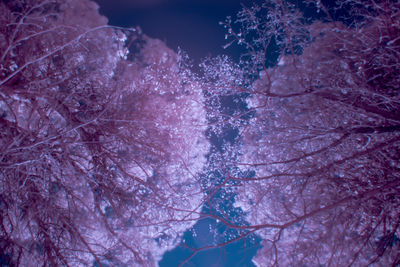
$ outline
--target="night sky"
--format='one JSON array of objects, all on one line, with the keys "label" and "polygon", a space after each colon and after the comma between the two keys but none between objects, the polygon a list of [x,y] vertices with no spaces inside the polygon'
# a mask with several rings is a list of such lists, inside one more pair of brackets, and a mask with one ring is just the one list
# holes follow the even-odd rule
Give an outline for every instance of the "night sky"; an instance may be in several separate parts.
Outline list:
[{"label": "night sky", "polygon": [[196,64],[202,59],[208,56],[215,56],[223,54],[227,54],[238,60],[240,52],[240,48],[234,45],[226,49],[221,48],[227,42],[224,38],[225,34],[225,30],[218,22],[224,21],[227,16],[234,17],[243,5],[250,6],[255,1],[247,0],[141,0],[95,0],[100,6],[100,13],[108,18],[110,25],[129,27],[140,26],[143,32],[150,37],[159,39],[165,42],[167,46],[175,51],[179,47],[186,51]]}]

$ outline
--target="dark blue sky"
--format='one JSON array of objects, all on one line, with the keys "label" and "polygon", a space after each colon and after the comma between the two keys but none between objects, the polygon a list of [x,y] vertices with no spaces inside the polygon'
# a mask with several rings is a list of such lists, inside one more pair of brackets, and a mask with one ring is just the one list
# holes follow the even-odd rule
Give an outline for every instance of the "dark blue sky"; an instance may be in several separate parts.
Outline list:
[{"label": "dark blue sky", "polygon": [[241,3],[249,7],[253,1],[249,0],[139,0],[95,0],[100,6],[100,13],[109,18],[109,24],[114,25],[130,27],[135,26],[140,26],[145,34],[153,38],[161,39],[167,43],[168,47],[176,51],[179,46],[187,52],[192,59],[197,63],[203,58],[207,56],[215,56],[221,54],[228,54],[238,59],[240,51],[238,46],[233,46],[225,50],[222,47],[226,42],[224,38],[225,34],[225,29],[217,23],[225,20],[226,16],[234,16],[241,8]]}]

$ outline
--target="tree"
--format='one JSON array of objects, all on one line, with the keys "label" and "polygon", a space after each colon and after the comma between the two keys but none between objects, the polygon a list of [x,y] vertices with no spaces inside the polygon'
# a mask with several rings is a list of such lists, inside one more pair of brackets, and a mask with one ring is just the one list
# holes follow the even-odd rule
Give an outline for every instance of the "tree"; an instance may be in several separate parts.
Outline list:
[{"label": "tree", "polygon": [[163,252],[175,244],[183,231],[195,222],[204,196],[196,176],[203,166],[208,147],[205,137],[205,113],[202,106],[203,97],[200,85],[189,71],[182,53],[178,55],[167,48],[162,42],[148,38],[137,29],[121,29],[106,25],[106,19],[98,14],[96,5],[89,1],[30,0],[26,1],[3,1],[0,5],[0,140],[0,256],[6,266],[155,266]]},{"label": "tree", "polygon": [[[228,180],[236,182],[236,207],[242,208],[250,225],[225,224],[230,227],[255,232],[263,239],[262,246],[253,261],[259,266],[368,266],[397,266],[400,262],[400,212],[399,208],[400,186],[400,100],[399,96],[400,72],[400,6],[398,1],[363,1],[343,0],[329,6],[320,1],[304,1],[301,5],[304,15],[294,1],[268,1],[242,10],[234,22],[230,17],[224,24],[232,43],[236,41],[247,49],[240,63],[241,73],[233,64],[222,58],[217,59],[204,65],[206,75],[211,83],[221,77],[226,77],[221,84],[221,79],[211,90],[211,95],[241,95],[247,99],[248,109],[229,117],[222,113],[222,121],[231,123],[240,133],[238,141],[228,149],[227,155],[239,149],[239,155],[235,157],[226,156],[225,160],[240,167],[238,172],[229,174]],[[252,116],[244,126],[237,119]],[[312,18],[306,16],[313,12]]]}]

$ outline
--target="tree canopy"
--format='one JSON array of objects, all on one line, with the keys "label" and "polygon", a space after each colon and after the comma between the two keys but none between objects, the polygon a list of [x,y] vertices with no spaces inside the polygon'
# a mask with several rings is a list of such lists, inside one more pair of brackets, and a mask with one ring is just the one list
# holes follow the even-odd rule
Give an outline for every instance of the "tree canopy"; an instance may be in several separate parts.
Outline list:
[{"label": "tree canopy", "polygon": [[[188,263],[200,251],[225,246],[252,236],[260,238],[261,246],[252,262],[258,266],[395,266],[400,265],[400,94],[400,2],[391,0],[283,1],[271,0],[244,7],[237,15],[221,23],[226,29],[227,46],[238,44],[245,50],[239,63],[226,56],[205,59],[201,65],[202,73],[193,73],[189,56],[182,51],[174,52],[161,41],[148,37],[138,28],[123,28],[107,25],[107,19],[99,15],[97,5],[88,0],[17,0],[0,2],[0,263],[5,266],[156,266],[165,252],[180,244],[192,253],[181,265]],[[191,248],[182,238],[185,231],[204,217],[215,221],[213,233],[220,236],[209,244]]]},{"label": "tree canopy", "polygon": [[[393,1],[336,1],[339,6],[329,7],[318,1],[317,11],[324,13],[320,20],[309,19],[291,2],[267,1],[261,5],[242,9],[235,24],[230,19],[225,24],[232,39],[245,46],[248,51],[241,63],[247,70],[248,79],[252,79],[250,85],[234,84],[228,87],[228,93],[247,93],[248,112],[255,114],[240,129],[241,133],[238,142],[230,149],[239,150],[239,156],[232,159],[240,169],[249,171],[252,175],[233,174],[231,178],[240,182],[235,206],[242,208],[250,225],[249,230],[256,230],[263,239],[261,249],[253,261],[259,266],[351,266],[364,266],[372,264],[394,266],[400,263],[399,242],[399,202],[400,100],[399,96],[400,40],[399,2]],[[340,21],[332,19],[334,12],[347,6],[352,21],[345,21],[345,13]],[[276,54],[276,61],[271,61],[269,50]]]},{"label": "tree canopy", "polygon": [[194,223],[203,197],[196,176],[203,166],[208,147],[204,133],[206,125],[201,86],[194,79],[190,71],[184,68],[182,57],[157,40],[150,39],[136,29],[121,29],[106,25],[106,19],[98,14],[96,5],[88,1],[12,1],[2,3],[0,39],[1,43],[0,103],[1,117],[0,192],[1,252],[13,266],[85,266],[110,264],[114,266],[152,266],[160,259],[163,252],[175,244],[182,233]]}]

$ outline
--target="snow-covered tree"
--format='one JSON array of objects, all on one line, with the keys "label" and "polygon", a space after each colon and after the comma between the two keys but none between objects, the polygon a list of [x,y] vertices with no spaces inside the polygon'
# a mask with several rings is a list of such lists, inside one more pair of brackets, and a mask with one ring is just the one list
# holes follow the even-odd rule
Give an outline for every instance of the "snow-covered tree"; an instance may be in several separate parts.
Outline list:
[{"label": "snow-covered tree", "polygon": [[400,162],[400,36],[400,5],[398,1],[366,1],[340,0],[334,5],[324,5],[324,1],[305,1],[298,7],[295,1],[268,1],[242,10],[235,21],[230,18],[224,23],[231,41],[244,45],[248,52],[243,55],[240,65],[245,74],[238,72],[233,64],[221,58],[205,64],[205,72],[210,82],[220,73],[225,78],[210,89],[212,95],[247,95],[248,109],[228,118],[223,114],[224,120],[233,122],[246,115],[251,117],[246,125],[237,124],[241,139],[228,149],[239,150],[239,157],[225,159],[235,162],[242,172],[229,174],[229,180],[236,182],[237,193],[235,206],[242,208],[250,225],[225,224],[230,227],[254,231],[263,239],[262,246],[253,262],[259,266],[397,266],[400,262]]},{"label": "snow-covered tree", "polygon": [[204,196],[196,175],[203,167],[208,146],[204,133],[206,124],[201,86],[187,68],[182,57],[169,49],[160,41],[148,38],[137,29],[120,29],[106,25],[107,20],[98,14],[97,5],[87,0],[18,1],[0,2],[0,242],[0,255],[7,266],[155,266],[163,252],[178,242],[180,235],[197,220]]}]

